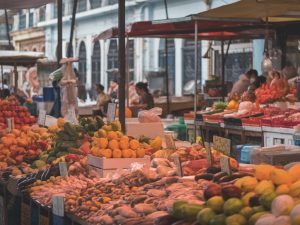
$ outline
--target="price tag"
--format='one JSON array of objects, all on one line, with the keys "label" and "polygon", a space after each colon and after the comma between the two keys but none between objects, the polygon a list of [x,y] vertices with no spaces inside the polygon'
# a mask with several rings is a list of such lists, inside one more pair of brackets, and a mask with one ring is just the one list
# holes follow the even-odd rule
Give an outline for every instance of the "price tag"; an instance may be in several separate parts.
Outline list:
[{"label": "price tag", "polygon": [[229,175],[233,174],[232,173],[230,162],[230,157],[223,155],[221,155],[220,159],[221,171],[227,173]]},{"label": "price tag", "polygon": [[207,153],[207,159],[209,164],[212,165],[213,165],[213,158],[211,150],[211,147],[209,143],[207,142],[203,143],[205,144],[205,148]]},{"label": "price tag", "polygon": [[213,145],[214,149],[224,154],[225,155],[230,156],[231,152],[231,140],[226,138],[215,136],[213,136]]},{"label": "price tag", "polygon": [[46,116],[46,110],[39,110],[38,120],[38,124],[42,126],[45,126]]},{"label": "price tag", "polygon": [[60,175],[64,177],[68,177],[68,171],[66,162],[60,162],[59,165]]},{"label": "price tag", "polygon": [[14,130],[14,119],[12,118],[8,118],[7,121],[7,125],[9,133],[13,128]]},{"label": "price tag", "polygon": [[52,211],[54,215],[63,217],[64,215],[64,198],[65,197],[61,196],[55,195],[57,196],[52,196],[52,202],[53,208],[52,206]]},{"label": "price tag", "polygon": [[172,159],[176,166],[177,170],[177,172],[178,176],[182,177],[183,175],[182,167],[180,157],[176,156],[173,156]]},{"label": "price tag", "polygon": [[165,134],[166,147],[169,149],[171,149],[175,150],[176,148],[175,142],[172,134]]},{"label": "price tag", "polygon": [[116,103],[110,103],[108,104],[107,115],[107,122],[109,122],[110,123],[115,121],[116,113],[116,105],[117,107]]}]

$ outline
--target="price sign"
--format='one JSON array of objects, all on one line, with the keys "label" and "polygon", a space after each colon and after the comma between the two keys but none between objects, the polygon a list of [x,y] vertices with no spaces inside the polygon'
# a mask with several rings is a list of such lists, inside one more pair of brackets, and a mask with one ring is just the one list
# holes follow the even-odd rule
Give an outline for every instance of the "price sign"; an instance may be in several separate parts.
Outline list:
[{"label": "price sign", "polygon": [[227,173],[229,175],[233,174],[232,173],[230,162],[230,157],[223,155],[222,155],[220,159],[221,171]]},{"label": "price sign", "polygon": [[207,159],[209,164],[212,165],[213,165],[213,158],[211,150],[211,147],[209,143],[207,142],[203,143],[205,144],[205,148],[207,153]]},{"label": "price sign", "polygon": [[8,118],[7,121],[7,125],[9,133],[13,128],[14,130],[14,119],[12,118]]},{"label": "price sign", "polygon": [[68,177],[68,171],[66,162],[61,162],[60,161],[59,166],[60,175],[64,177]]},{"label": "price sign", "polygon": [[183,175],[182,167],[180,157],[176,156],[173,156],[172,159],[176,166],[177,170],[177,172],[178,176],[182,177]]},{"label": "price sign", "polygon": [[116,106],[118,106],[114,103],[110,103],[108,104],[107,115],[107,122],[111,123],[111,122],[115,121],[116,113]]},{"label": "price sign", "polygon": [[58,196],[53,196],[52,199],[52,204],[53,206],[52,211],[54,215],[62,217],[64,216],[64,197],[62,196],[60,196],[56,195]]},{"label": "price sign", "polygon": [[38,120],[38,124],[42,126],[45,126],[46,116],[46,110],[39,110]]},{"label": "price sign", "polygon": [[171,149],[175,150],[176,148],[175,142],[172,134],[165,134],[166,147],[169,149]]},{"label": "price sign", "polygon": [[231,150],[231,140],[229,139],[216,136],[213,136],[213,145],[214,149],[224,154],[225,155],[230,156]]}]

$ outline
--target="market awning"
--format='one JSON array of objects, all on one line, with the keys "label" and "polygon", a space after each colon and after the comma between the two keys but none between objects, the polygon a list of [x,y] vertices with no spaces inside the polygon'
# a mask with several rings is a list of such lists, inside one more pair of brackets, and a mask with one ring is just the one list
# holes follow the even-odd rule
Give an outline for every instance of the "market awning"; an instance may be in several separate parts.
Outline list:
[{"label": "market awning", "polygon": [[44,54],[40,52],[36,52],[20,51],[0,50],[0,65],[19,66],[29,66],[35,64],[38,59],[43,58],[44,58]]},{"label": "market awning", "polygon": [[[204,18],[190,16],[176,19],[152,21],[143,21],[127,25],[126,30],[126,37],[131,37],[163,38],[195,38],[195,26],[197,23],[198,33],[198,38],[205,40],[221,40],[251,38],[253,39],[265,36],[265,23],[263,23],[259,20],[241,20],[217,18]],[[118,28],[114,27],[103,32],[98,35],[95,40],[115,38],[118,36]]]},{"label": "market awning", "polygon": [[23,9],[36,8],[47,4],[54,1],[55,0],[0,0],[0,9]]},{"label": "market awning", "polygon": [[242,0],[234,3],[229,4],[213,9],[203,12],[199,13],[198,16],[215,18],[216,17],[230,18],[257,19],[261,19],[265,20],[268,17],[269,22],[275,22],[300,21],[300,0]]}]

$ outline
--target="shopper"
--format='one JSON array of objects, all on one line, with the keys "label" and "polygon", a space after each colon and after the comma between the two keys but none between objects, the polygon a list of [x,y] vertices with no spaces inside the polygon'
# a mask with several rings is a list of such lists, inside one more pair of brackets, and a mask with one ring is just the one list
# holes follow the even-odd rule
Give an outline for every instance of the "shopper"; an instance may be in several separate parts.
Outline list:
[{"label": "shopper", "polygon": [[97,108],[98,109],[94,110],[94,115],[99,115],[104,116],[105,114],[105,109],[110,99],[110,98],[104,91],[104,86],[100,84],[96,84],[96,90],[98,95],[97,96]]},{"label": "shopper", "polygon": [[118,99],[118,92],[119,86],[117,80],[111,80],[110,82],[110,86],[108,90],[108,94],[110,97],[112,101],[114,101]]},{"label": "shopper", "polygon": [[137,107],[141,110],[145,109],[148,110],[154,107],[154,101],[153,97],[150,93],[148,88],[148,84],[143,82],[138,82],[136,85],[136,91],[140,98],[139,100],[139,104],[135,106]]}]

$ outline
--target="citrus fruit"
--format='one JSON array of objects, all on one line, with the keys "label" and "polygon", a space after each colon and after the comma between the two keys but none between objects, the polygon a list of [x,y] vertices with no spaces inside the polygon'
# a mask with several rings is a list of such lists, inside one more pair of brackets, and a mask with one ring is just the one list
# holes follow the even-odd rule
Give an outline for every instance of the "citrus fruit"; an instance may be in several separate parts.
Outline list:
[{"label": "citrus fruit", "polygon": [[251,207],[247,206],[243,208],[242,208],[240,212],[238,213],[244,216],[245,218],[249,219],[254,213],[254,211]]},{"label": "citrus fruit", "polygon": [[220,196],[215,196],[211,198],[207,201],[207,206],[212,209],[217,213],[221,213],[223,210],[224,201],[222,197]]},{"label": "citrus fruit", "polygon": [[239,213],[239,211],[243,208],[243,204],[241,200],[237,198],[231,198],[229,199],[224,203],[223,210],[226,215],[232,215],[238,213]]},{"label": "citrus fruit", "polygon": [[210,220],[209,225],[226,225],[226,216],[223,214],[218,214],[220,215],[216,215]]},{"label": "citrus fruit", "polygon": [[213,219],[216,214],[215,213],[212,209],[208,208],[205,208],[203,209],[198,213],[197,218],[197,222],[202,225],[209,225],[210,220]]},{"label": "citrus fruit", "polygon": [[268,210],[270,210],[272,202],[276,197],[278,195],[274,192],[268,192],[264,194],[260,197],[260,202],[263,207]]},{"label": "citrus fruit", "polygon": [[232,215],[226,218],[226,225],[246,225],[247,222],[245,217],[239,214],[236,214]]}]

